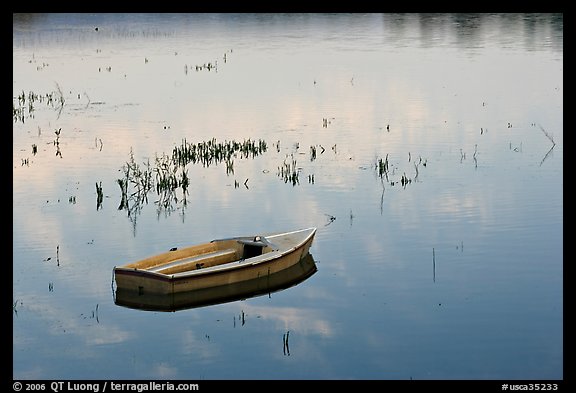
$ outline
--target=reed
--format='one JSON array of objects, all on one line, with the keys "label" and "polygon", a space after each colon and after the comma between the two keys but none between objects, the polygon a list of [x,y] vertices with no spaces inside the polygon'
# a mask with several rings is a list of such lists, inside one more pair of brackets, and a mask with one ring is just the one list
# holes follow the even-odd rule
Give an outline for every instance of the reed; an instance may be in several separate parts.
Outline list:
[{"label": "reed", "polygon": [[98,314],[99,304],[96,304],[95,310],[92,311],[92,318],[96,319],[96,320],[99,324],[99,316]]},{"label": "reed", "polygon": [[552,135],[547,132],[540,124],[539,127],[546,137],[549,139],[553,146],[555,146],[556,143],[555,142]]},{"label": "reed", "polygon": [[386,154],[386,156],[384,160],[382,158],[378,158],[376,162],[375,166],[377,173],[380,178],[384,178],[385,177],[387,181],[388,179],[389,163],[388,158],[388,154]]},{"label": "reed", "polygon": [[97,210],[99,210],[102,208],[103,196],[102,182],[98,183],[99,182],[96,182],[97,200]]},{"label": "reed", "polygon": [[231,159],[227,159],[225,163],[226,163],[226,173],[227,175],[232,174],[234,174],[234,161]]},{"label": "reed", "polygon": [[316,158],[317,151],[316,146],[310,146],[310,161],[314,161]]},{"label": "reed", "polygon": [[121,201],[118,210],[123,210],[127,208],[128,204],[128,194],[127,196],[128,190],[127,191],[128,186],[128,182],[127,179],[117,179],[117,183],[119,184],[121,191]]},{"label": "reed", "polygon": [[289,343],[289,335],[290,331],[287,331],[283,336],[283,351],[284,355],[289,356],[290,356]]},{"label": "reed", "polygon": [[435,282],[436,274],[436,269],[435,254],[435,250],[433,247],[433,282]]},{"label": "reed", "polygon": [[55,131],[56,138],[53,142],[53,144],[56,148],[56,156],[60,156],[62,159],[62,155],[60,147],[60,136],[62,129],[60,128],[56,130]]},{"label": "reed", "polygon": [[473,160],[475,165],[475,168],[477,168],[477,163],[478,165],[477,158],[477,144],[475,144],[475,148],[473,156]]}]

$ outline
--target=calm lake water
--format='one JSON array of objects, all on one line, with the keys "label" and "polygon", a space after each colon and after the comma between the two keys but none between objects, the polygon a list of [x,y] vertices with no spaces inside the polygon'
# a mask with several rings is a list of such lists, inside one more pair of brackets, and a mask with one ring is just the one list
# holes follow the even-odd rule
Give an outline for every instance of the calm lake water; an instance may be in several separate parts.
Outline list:
[{"label": "calm lake water", "polygon": [[[544,14],[365,14],[209,14],[20,14],[13,17],[13,379],[350,380],[563,380],[563,15]],[[114,267],[170,249],[225,237],[312,227],[319,228],[311,252],[318,272],[288,289],[232,302],[171,312],[144,311],[115,304]],[[236,152],[228,162],[212,157],[178,166],[171,159],[173,152],[191,146],[223,146],[235,142],[252,148]],[[165,190],[162,181],[173,175],[190,183]],[[149,173],[153,187],[138,194],[136,183]],[[128,179],[127,201],[118,180]]]}]

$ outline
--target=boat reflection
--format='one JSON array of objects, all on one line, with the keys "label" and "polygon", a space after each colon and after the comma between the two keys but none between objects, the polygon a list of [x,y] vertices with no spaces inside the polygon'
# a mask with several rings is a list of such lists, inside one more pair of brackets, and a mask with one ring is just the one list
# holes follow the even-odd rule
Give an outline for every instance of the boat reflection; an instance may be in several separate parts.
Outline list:
[{"label": "boat reflection", "polygon": [[296,264],[282,271],[247,281],[226,285],[184,292],[179,292],[163,295],[142,293],[138,291],[121,288],[116,288],[114,296],[115,305],[147,311],[163,311],[170,312],[213,305],[242,300],[275,292],[289,288],[299,284],[317,272],[317,267],[312,255],[309,253]]}]

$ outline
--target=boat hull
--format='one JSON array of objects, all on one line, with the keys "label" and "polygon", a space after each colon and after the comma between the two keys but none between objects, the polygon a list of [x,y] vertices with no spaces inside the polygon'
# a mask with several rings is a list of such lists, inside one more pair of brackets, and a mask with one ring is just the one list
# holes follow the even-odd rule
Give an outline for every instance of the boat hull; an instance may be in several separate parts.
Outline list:
[{"label": "boat hull", "polygon": [[311,254],[307,254],[304,258],[294,265],[277,273],[231,284],[212,287],[189,291],[177,292],[165,295],[150,293],[141,293],[137,291],[124,288],[117,288],[115,294],[115,304],[128,308],[150,311],[172,312],[242,300],[283,290],[300,284],[317,272],[316,264]]}]

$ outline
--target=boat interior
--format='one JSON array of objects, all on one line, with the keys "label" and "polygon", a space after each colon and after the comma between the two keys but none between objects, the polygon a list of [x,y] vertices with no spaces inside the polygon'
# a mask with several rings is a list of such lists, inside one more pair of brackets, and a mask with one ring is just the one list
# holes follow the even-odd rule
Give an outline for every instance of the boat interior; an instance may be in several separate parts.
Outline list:
[{"label": "boat interior", "polygon": [[205,244],[189,247],[182,249],[174,249],[168,253],[146,259],[137,263],[127,266],[163,274],[174,274],[192,270],[205,268],[243,260],[261,255],[279,249],[275,245],[269,242],[265,237],[259,236],[251,237],[217,240]]}]

